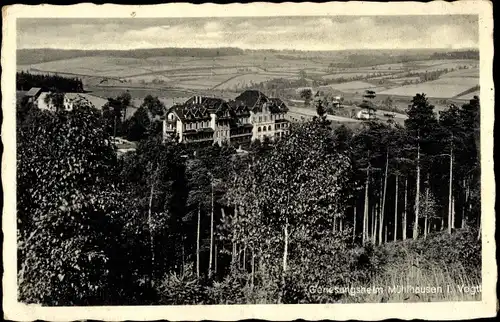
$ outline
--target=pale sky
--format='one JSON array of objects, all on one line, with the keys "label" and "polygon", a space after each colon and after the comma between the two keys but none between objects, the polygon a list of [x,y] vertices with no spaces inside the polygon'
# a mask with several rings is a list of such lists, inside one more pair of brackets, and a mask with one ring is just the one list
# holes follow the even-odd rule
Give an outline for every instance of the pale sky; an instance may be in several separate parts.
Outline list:
[{"label": "pale sky", "polygon": [[362,16],[252,17],[222,18],[122,18],[111,19],[35,18],[17,19],[17,48],[101,49],[121,49],[175,47],[211,48],[216,47],[238,47],[244,49],[287,49],[310,50],[375,49],[451,48],[478,48],[478,18],[474,15],[422,15],[418,16]]}]

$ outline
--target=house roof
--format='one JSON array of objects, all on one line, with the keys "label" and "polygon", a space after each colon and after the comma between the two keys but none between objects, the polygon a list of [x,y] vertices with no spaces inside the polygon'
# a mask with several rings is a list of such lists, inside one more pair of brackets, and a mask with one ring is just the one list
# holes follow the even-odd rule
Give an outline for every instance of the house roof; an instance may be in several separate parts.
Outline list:
[{"label": "house roof", "polygon": [[221,105],[225,104],[226,103],[223,99],[219,98],[209,97],[197,97],[200,99],[201,103],[196,103],[196,96],[194,96],[190,98],[183,104],[186,105],[201,105],[204,107],[208,109],[217,109],[221,107]]},{"label": "house roof", "polygon": [[26,94],[25,96],[32,97],[38,95],[41,91],[42,89],[38,87],[32,87]]},{"label": "house roof", "polygon": [[233,106],[238,107],[242,106],[246,106],[250,110],[254,112],[262,112],[263,106],[265,102],[271,113],[287,113],[288,109],[285,103],[281,99],[277,98],[270,98],[261,92],[256,90],[247,90],[238,96],[234,101]]},{"label": "house roof", "polygon": [[250,116],[250,111],[249,107],[245,105],[241,102],[237,102],[233,100],[231,101],[229,101],[228,104],[231,110],[231,113],[236,117],[246,117]]},{"label": "house roof", "polygon": [[248,107],[251,111],[258,112],[262,111],[263,104],[268,102],[269,98],[261,92],[257,90],[247,90],[234,99],[237,105],[244,105]]},{"label": "house roof", "polygon": [[191,120],[195,121],[200,120],[210,119],[210,114],[215,113],[218,120],[243,117],[250,117],[250,111],[260,112],[265,102],[272,113],[285,113],[289,110],[284,102],[278,98],[269,98],[260,91],[252,90],[247,90],[241,94],[234,100],[227,102],[223,99],[219,98],[195,96],[191,97],[183,104],[176,104],[169,109],[169,113],[175,113],[178,118],[182,121],[187,121]]},{"label": "house roof", "polygon": [[177,115],[177,117],[183,121],[196,120],[206,120],[210,119],[210,110],[204,106],[200,104],[191,104],[193,105],[185,104],[181,104],[175,105],[168,111],[173,112]]},{"label": "house roof", "polygon": [[274,113],[284,113],[288,112],[288,108],[284,102],[279,98],[270,98],[270,103],[271,103],[269,107],[271,112]]}]

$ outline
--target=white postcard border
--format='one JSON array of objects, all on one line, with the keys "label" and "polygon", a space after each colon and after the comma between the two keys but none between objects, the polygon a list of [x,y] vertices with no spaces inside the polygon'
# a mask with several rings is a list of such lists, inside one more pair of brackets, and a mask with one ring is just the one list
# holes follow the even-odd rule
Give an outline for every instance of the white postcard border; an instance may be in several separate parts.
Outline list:
[{"label": "white postcard border", "polygon": [[[412,319],[465,319],[494,316],[496,312],[497,299],[496,292],[497,270],[495,255],[495,185],[493,163],[494,87],[492,75],[493,45],[493,24],[492,5],[487,1],[463,1],[451,3],[438,1],[429,3],[408,2],[392,3],[357,2],[335,3],[288,3],[276,4],[262,3],[219,5],[213,4],[196,5],[183,3],[148,6],[94,5],[89,3],[67,6],[40,5],[36,6],[14,5],[3,8],[3,29],[1,65],[3,70],[1,79],[3,120],[2,127],[4,150],[2,161],[2,182],[4,191],[3,228],[4,239],[3,252],[4,273],[3,280],[3,305],[5,318],[24,321],[38,319],[54,321],[63,321],[87,319],[115,321],[124,320],[155,320],[159,319],[178,320],[233,320],[253,318],[276,320],[289,320],[299,318],[309,320],[328,319],[345,320],[349,319],[376,320],[389,318]],[[293,16],[362,15],[421,15],[461,14],[479,14],[481,111],[481,137],[482,259],[482,273],[483,281],[481,302],[376,304],[354,304],[252,305],[158,306],[51,307],[17,303],[16,199],[16,143],[15,120],[16,26],[16,18],[28,17],[35,18],[64,17],[68,18],[183,17]]]}]

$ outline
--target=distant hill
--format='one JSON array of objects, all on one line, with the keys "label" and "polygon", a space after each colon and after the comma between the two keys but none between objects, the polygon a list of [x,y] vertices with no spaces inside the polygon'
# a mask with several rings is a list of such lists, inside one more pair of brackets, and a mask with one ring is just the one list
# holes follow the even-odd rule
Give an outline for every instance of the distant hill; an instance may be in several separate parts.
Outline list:
[{"label": "distant hill", "polygon": [[175,57],[206,57],[229,56],[242,55],[244,51],[238,48],[160,48],[144,49],[122,50],[67,50],[59,49],[38,48],[34,49],[17,49],[17,65],[34,64],[50,61],[92,56],[109,56],[125,58],[133,58],[144,59],[152,57],[170,56]]},{"label": "distant hill", "polygon": [[104,56],[145,59],[152,57],[205,57],[232,56],[251,54],[275,55],[279,58],[296,60],[307,59],[320,59],[331,58],[337,61],[332,65],[337,67],[370,66],[387,63],[396,63],[417,60],[442,59],[479,59],[479,50],[412,49],[377,50],[371,49],[326,51],[274,50],[245,50],[233,47],[211,48],[171,48],[132,49],[128,50],[72,50],[41,48],[33,49],[17,49],[17,65],[36,64],[51,61],[61,60],[81,57]]}]

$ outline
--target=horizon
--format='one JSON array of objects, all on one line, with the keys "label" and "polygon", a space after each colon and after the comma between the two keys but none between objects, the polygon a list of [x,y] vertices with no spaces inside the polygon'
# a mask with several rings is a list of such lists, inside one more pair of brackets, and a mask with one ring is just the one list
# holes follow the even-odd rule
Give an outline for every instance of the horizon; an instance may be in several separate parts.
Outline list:
[{"label": "horizon", "polygon": [[164,18],[21,18],[17,19],[17,48],[22,49],[44,48],[74,50],[118,50],[164,48],[239,48],[245,50],[289,50],[312,51],[371,50],[446,49],[458,50],[479,47],[478,15],[416,15],[414,16],[320,16],[240,17]]},{"label": "horizon", "polygon": [[343,52],[356,50],[357,51],[454,51],[458,52],[463,51],[475,51],[480,52],[478,47],[447,48],[442,48],[438,47],[434,48],[407,48],[387,49],[367,48],[363,48],[355,49],[357,48],[339,49],[312,50],[298,49],[276,49],[270,48],[252,49],[236,47],[227,47],[222,47],[148,47],[140,48],[118,49],[68,49],[56,47],[18,48],[15,50],[48,50],[71,51],[120,51],[122,52],[138,50],[151,50],[174,49],[190,49],[194,50],[201,49],[207,49],[211,50],[220,49],[235,49],[245,51],[266,51],[289,52],[302,52],[306,53],[323,52]]}]

